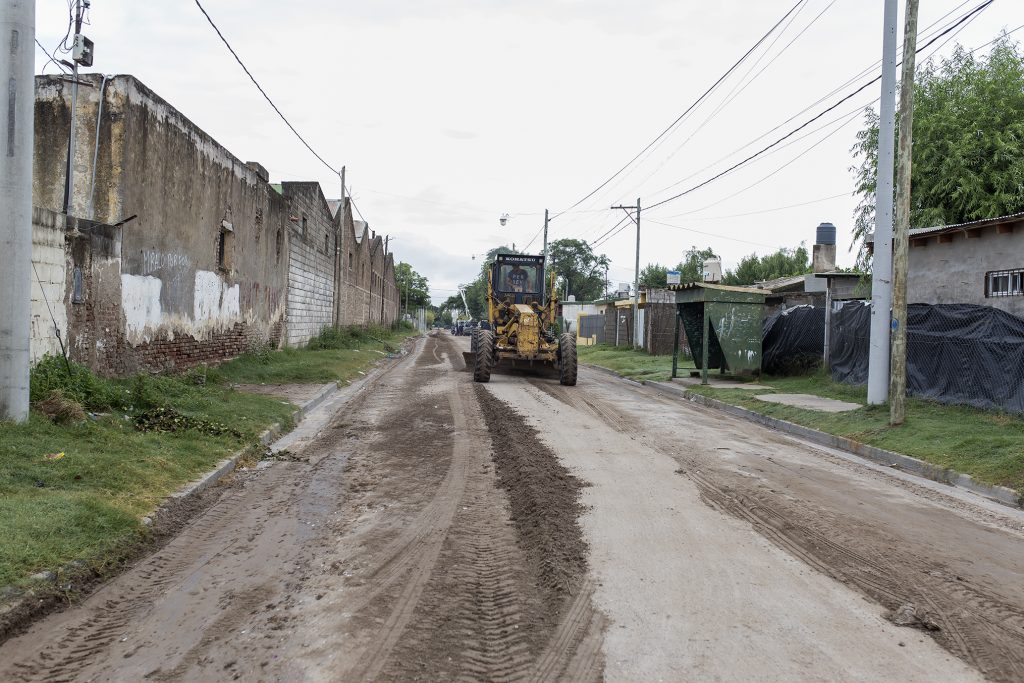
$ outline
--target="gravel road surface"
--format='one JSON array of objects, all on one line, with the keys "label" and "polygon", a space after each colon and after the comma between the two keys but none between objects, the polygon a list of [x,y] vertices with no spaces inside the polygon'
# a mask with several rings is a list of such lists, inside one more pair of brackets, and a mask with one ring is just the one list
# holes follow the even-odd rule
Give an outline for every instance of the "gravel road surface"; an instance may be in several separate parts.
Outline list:
[{"label": "gravel road surface", "polygon": [[952,495],[730,417],[585,369],[576,388],[561,387],[556,380],[495,374],[488,385],[474,385],[461,360],[469,341],[434,333],[331,408],[336,411],[302,426],[305,435],[267,467],[235,475],[179,534],[78,605],[39,621],[0,646],[1,681],[540,681],[843,680],[959,681],[1024,680],[1024,514]]}]

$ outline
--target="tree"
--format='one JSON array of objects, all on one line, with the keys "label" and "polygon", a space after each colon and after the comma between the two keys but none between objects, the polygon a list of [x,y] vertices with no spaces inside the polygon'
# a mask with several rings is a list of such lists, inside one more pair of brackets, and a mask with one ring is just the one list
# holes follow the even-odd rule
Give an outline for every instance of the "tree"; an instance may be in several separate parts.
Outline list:
[{"label": "tree", "polygon": [[395,265],[395,275],[403,310],[411,310],[426,307],[430,305],[429,287],[427,278],[414,271],[408,263],[401,262]]},{"label": "tree", "polygon": [[568,295],[575,295],[576,300],[584,301],[600,298],[604,292],[606,283],[605,274],[610,262],[606,255],[595,255],[590,245],[585,241],[573,239],[562,239],[549,243],[548,274],[554,272],[558,278],[557,285],[560,292],[568,291]]},{"label": "tree", "polygon": [[[916,75],[910,227],[952,224],[1024,211],[1024,57],[1017,44],[1003,34],[987,56],[976,57],[959,45],[950,58],[924,64]],[[869,109],[852,151],[861,163],[851,168],[855,178],[855,194],[861,197],[853,218],[855,242],[859,245],[858,266],[866,266],[864,238],[874,231],[875,186],[878,137],[878,114]]]},{"label": "tree", "polygon": [[718,257],[711,248],[699,249],[695,245],[685,253],[683,260],[672,269],[658,264],[649,264],[641,271],[639,284],[641,289],[662,288],[667,286],[667,274],[669,270],[680,271],[680,283],[686,283],[703,280],[704,260]]},{"label": "tree", "polygon": [[680,271],[681,275],[680,279],[681,283],[698,282],[703,281],[704,265],[705,260],[719,258],[712,248],[699,249],[694,245],[685,254],[683,260],[674,269]]},{"label": "tree", "polygon": [[667,274],[668,268],[659,264],[649,264],[640,272],[639,285],[641,289],[663,288],[667,286]]},{"label": "tree", "polygon": [[742,258],[734,271],[727,271],[723,276],[722,283],[727,285],[742,286],[752,285],[758,282],[788,276],[804,274],[811,271],[809,255],[805,246],[802,244],[794,249],[783,248],[771,254],[764,256],[751,254]]}]

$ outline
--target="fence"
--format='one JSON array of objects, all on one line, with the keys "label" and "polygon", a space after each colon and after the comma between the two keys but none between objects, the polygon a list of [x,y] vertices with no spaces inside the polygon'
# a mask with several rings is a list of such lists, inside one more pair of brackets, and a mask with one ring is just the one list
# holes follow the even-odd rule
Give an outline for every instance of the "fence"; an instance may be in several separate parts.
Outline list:
[{"label": "fence", "polygon": [[607,343],[605,331],[606,316],[599,314],[590,314],[578,316],[577,337],[577,343],[580,345],[591,345]]},{"label": "fence", "polygon": [[[907,394],[941,402],[1024,413],[1024,319],[991,307],[965,304],[913,304],[908,307],[907,328]],[[766,320],[764,340],[765,372],[784,373],[813,359],[821,361],[824,342],[824,310],[791,310]],[[868,374],[870,304],[862,302],[844,302],[832,311],[830,336],[830,372],[834,380],[850,384],[865,384]]]},{"label": "fence", "polygon": [[676,304],[648,304],[645,310],[645,349],[652,355],[665,355],[673,353],[673,347],[676,337],[676,326],[678,325],[680,351],[689,354],[689,348],[686,341],[682,323],[677,317]]}]

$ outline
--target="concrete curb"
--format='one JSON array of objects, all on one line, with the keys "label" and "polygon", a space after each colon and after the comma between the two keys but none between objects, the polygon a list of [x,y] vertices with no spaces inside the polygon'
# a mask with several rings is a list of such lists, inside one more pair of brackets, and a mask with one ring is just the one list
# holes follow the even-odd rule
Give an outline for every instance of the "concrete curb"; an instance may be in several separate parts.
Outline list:
[{"label": "concrete curb", "polygon": [[[146,526],[152,525],[152,518],[169,503],[183,501],[195,496],[214,485],[237,468],[238,463],[248,450],[244,449],[217,464],[214,469],[208,472],[200,478],[187,484],[167,497],[149,516],[143,518],[142,522]],[[332,382],[326,386],[311,399],[298,408],[293,415],[296,425],[311,411],[322,404],[338,391],[337,383]],[[0,618],[23,609],[29,608],[32,602],[40,600],[40,596],[32,589],[28,589],[25,594],[11,601],[0,601]],[[264,446],[268,446],[282,436],[284,430],[281,424],[274,424],[260,435],[259,443]],[[38,575],[41,582],[52,583],[58,576],[77,564],[73,563],[64,567],[58,572],[45,572]]]},{"label": "concrete curb", "polygon": [[586,364],[586,366],[629,382],[647,387],[662,394],[680,398],[795,436],[820,446],[841,450],[885,466],[896,467],[903,471],[923,478],[957,487],[977,495],[1014,508],[1024,508],[1024,498],[1019,491],[1005,487],[989,485],[977,482],[969,475],[928,463],[913,457],[868,445],[845,437],[837,436],[768,416],[712,398],[661,382],[638,382],[603,367]]},{"label": "concrete curb", "polygon": [[[168,501],[181,501],[199,493],[214,485],[237,468],[238,463],[245,454],[247,449],[243,449],[230,457],[222,461],[212,470],[208,472],[199,479],[189,483],[178,491],[170,495]],[[292,415],[296,426],[313,410],[321,405],[339,390],[336,382],[331,382],[323,387],[314,397],[300,406]],[[281,424],[275,424],[260,434],[258,443],[263,446],[268,446],[274,442],[283,435],[283,429]]]}]

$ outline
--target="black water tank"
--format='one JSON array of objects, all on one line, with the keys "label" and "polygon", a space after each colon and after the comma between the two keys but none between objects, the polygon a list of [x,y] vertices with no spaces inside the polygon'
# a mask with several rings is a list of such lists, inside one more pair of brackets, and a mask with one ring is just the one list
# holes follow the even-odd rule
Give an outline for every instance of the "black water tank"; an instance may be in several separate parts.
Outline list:
[{"label": "black water tank", "polygon": [[829,222],[824,222],[817,226],[816,239],[816,244],[823,245],[836,245],[836,226]]}]

